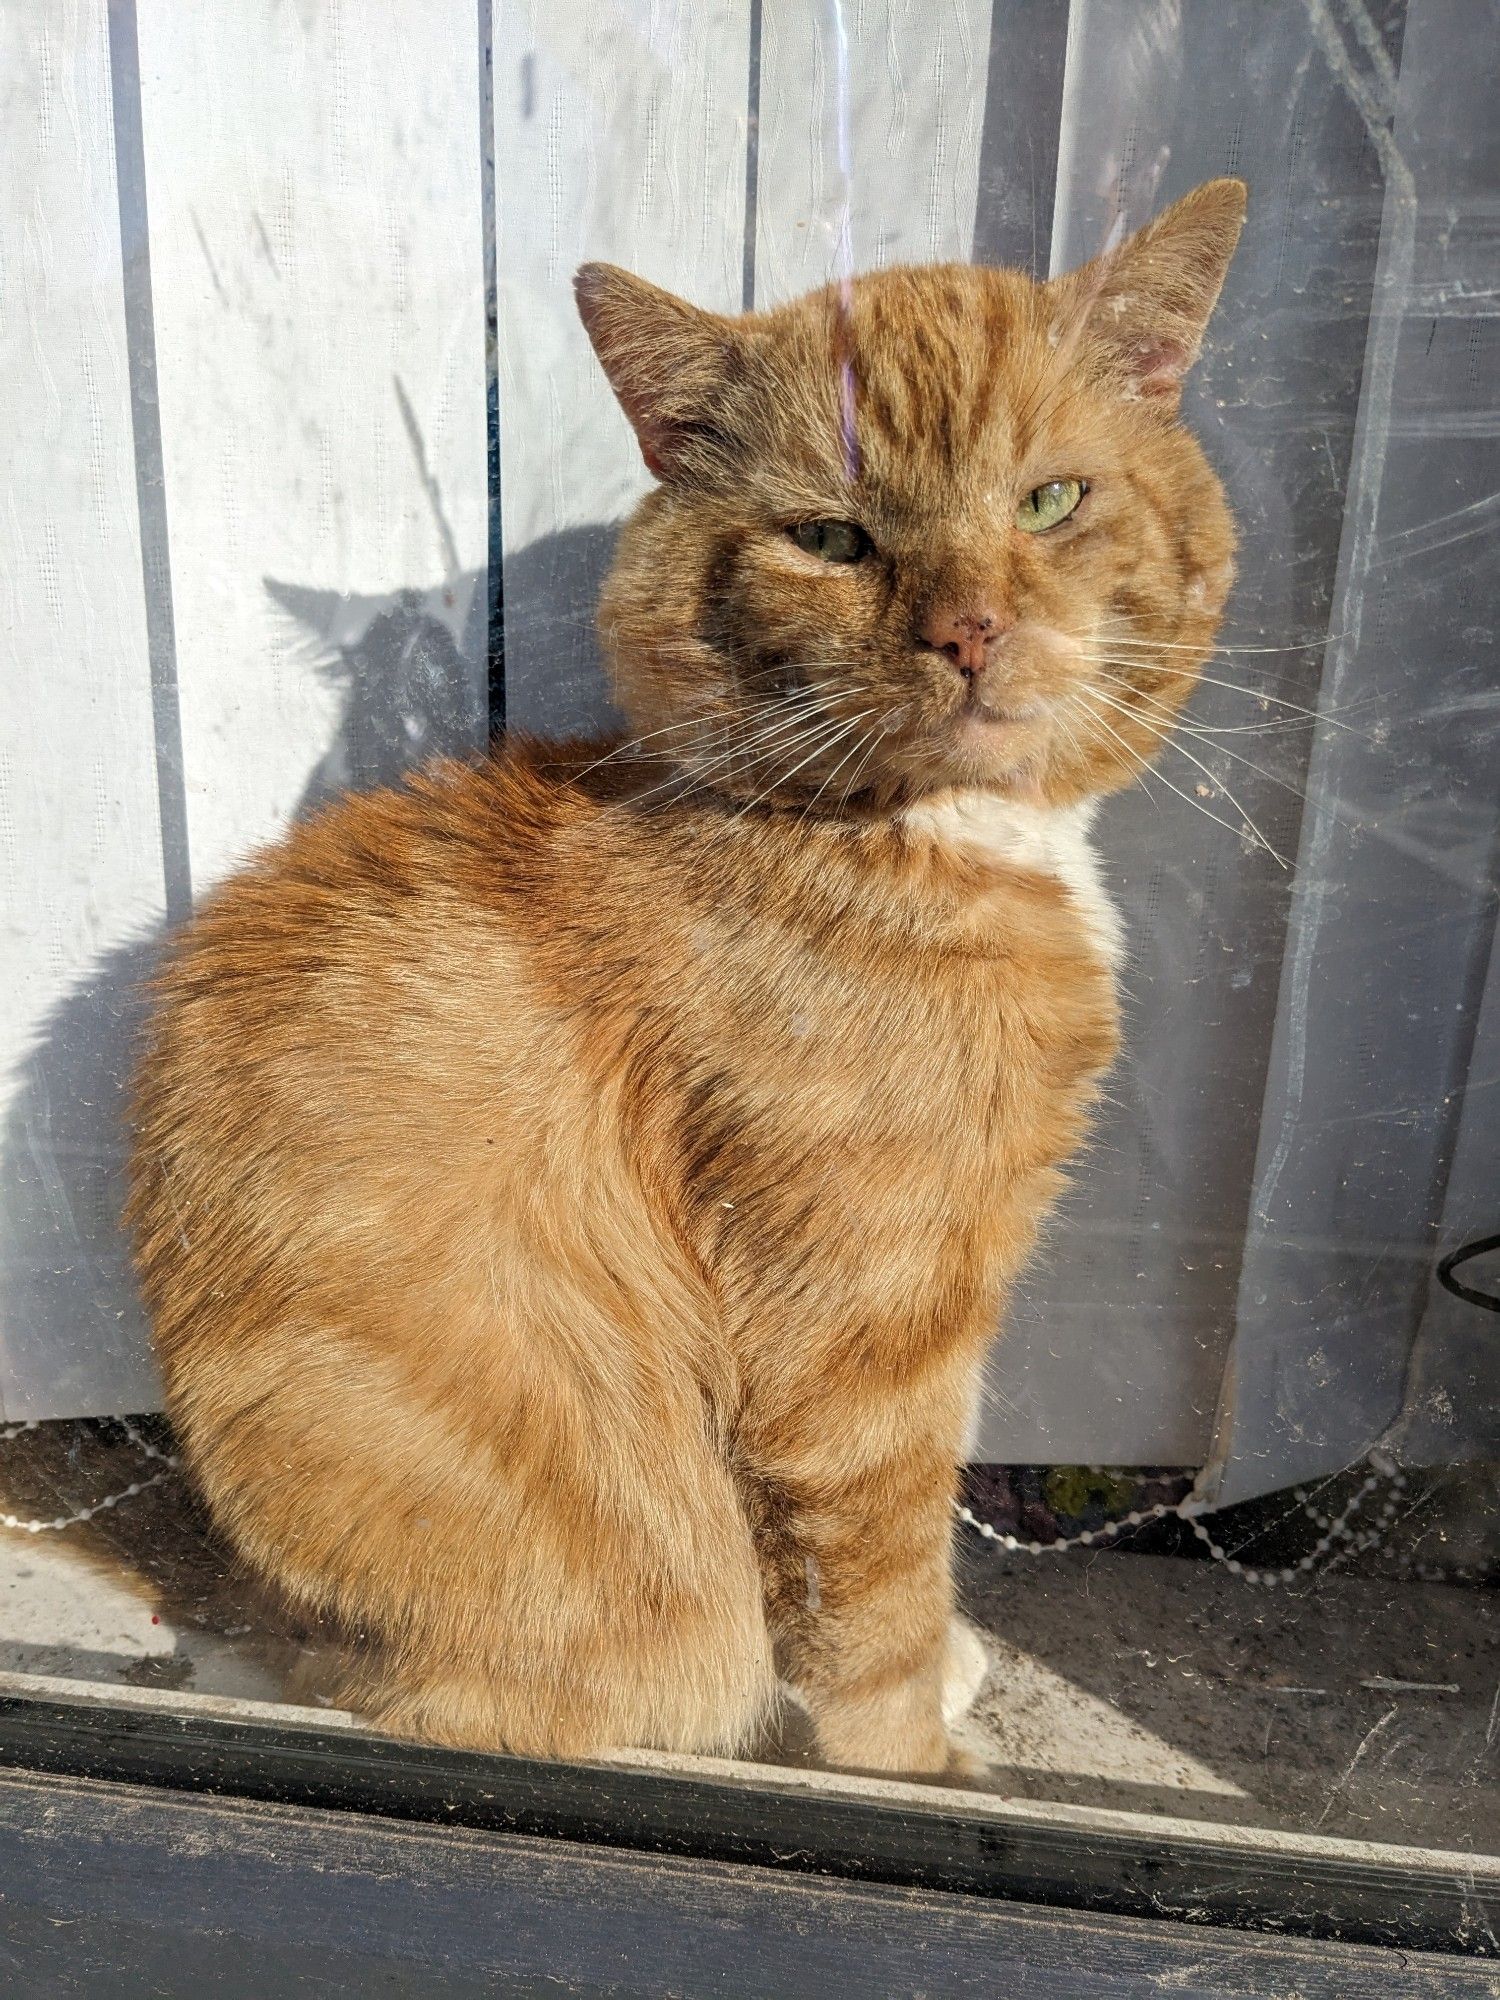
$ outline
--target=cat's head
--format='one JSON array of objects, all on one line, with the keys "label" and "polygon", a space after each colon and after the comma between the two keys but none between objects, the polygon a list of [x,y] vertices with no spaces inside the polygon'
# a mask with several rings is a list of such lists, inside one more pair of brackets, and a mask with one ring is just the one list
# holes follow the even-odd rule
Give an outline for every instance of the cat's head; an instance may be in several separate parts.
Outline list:
[{"label": "cat's head", "polygon": [[658,485],[626,525],[600,619],[617,693],[644,747],[707,790],[819,810],[892,806],[951,785],[984,787],[1062,805],[1125,783],[1157,747],[1209,650],[1232,575],[1233,527],[1219,483],[1178,417],[1181,379],[1195,357],[1244,218],[1243,184],[1223,179],[1200,187],[1119,247],[1072,274],[1040,284],[1015,271],[956,265],[894,269],[830,287],[776,310],[730,318],[703,311],[613,266],[585,265],[576,280],[580,312]]}]

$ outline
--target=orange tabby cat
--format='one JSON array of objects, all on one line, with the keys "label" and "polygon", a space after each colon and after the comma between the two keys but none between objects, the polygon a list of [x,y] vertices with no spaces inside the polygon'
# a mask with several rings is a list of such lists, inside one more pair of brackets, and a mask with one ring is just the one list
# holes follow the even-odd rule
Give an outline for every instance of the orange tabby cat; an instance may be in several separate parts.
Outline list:
[{"label": "orange tabby cat", "polygon": [[625,1744],[729,1752],[750,1742],[783,1675],[801,1694],[832,1764],[920,1773],[951,1768],[943,1683],[959,1663],[950,1574],[951,1502],[980,1360],[1116,1045],[1115,925],[1085,841],[1092,804],[1150,756],[1209,650],[1231,575],[1232,528],[1217,480],[1177,419],[1178,401],[1244,216],[1239,182],[1203,186],[1104,260],[1046,285],[1010,271],[953,266],[892,270],[742,319],[707,314],[611,266],[585,266],[576,289],[590,336],[659,483],[624,530],[600,621],[631,743],[509,747],[320,812],[215,893],[174,943],[139,1080],[131,1218],[174,1423],[212,1512],[256,1571],[364,1639],[357,1705],[386,1729],[450,1743],[572,1756]]}]

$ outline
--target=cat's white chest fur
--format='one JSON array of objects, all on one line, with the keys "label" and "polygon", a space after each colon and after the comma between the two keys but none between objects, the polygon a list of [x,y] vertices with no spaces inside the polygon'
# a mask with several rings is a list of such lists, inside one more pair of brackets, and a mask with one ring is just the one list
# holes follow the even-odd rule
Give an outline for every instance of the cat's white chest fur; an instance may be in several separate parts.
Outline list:
[{"label": "cat's white chest fur", "polygon": [[1065,888],[1082,916],[1092,943],[1109,966],[1117,968],[1123,954],[1124,934],[1119,915],[1104,886],[1097,857],[1087,835],[1096,811],[1094,801],[1061,808],[1025,804],[982,790],[958,790],[907,809],[906,824],[946,843],[973,849],[1027,870],[1051,875]]}]

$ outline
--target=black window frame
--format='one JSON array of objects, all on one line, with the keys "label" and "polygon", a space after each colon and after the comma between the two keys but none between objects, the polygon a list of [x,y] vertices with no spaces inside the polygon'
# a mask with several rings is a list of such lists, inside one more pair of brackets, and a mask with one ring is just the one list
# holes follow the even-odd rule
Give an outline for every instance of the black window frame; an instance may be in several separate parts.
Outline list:
[{"label": "black window frame", "polygon": [[[1374,1861],[1352,1842],[998,1801],[985,1796],[666,1759],[569,1764],[433,1748],[250,1704],[6,1677],[0,1691],[0,1963],[27,1975],[13,1992],[339,1992],[361,1966],[380,1992],[507,1991],[617,1992],[824,1993],[831,1950],[862,1991],[1156,1993],[1167,1974],[1200,1982],[1168,1990],[1215,1994],[1500,1993],[1483,1881],[1411,1849]],[[406,1888],[334,1952],[313,1920],[327,1898],[370,1896],[380,1880]],[[416,1935],[402,1895],[436,1869],[466,1911],[459,1932]],[[256,1986],[235,1986],[239,1955],[261,1945],[266,1897],[293,1913]],[[117,1936],[121,1985],[68,1985],[88,1972],[100,1930]],[[38,1814],[75,1865],[36,1872]],[[141,1986],[127,1982],[156,1959],[141,1939],[159,1932],[181,1948]],[[481,1921],[468,1886],[501,1880],[494,1919]],[[191,1851],[192,1884],[161,1894],[176,1852]],[[885,1983],[920,1945],[925,1985]],[[799,1967],[792,1945],[799,1922],[820,1942]],[[661,1931],[659,1966],[636,1962],[654,1922]],[[690,1921],[695,1879],[715,1914]],[[1072,1962],[1082,1984],[1058,1988],[1053,1975]],[[224,1920],[203,1930],[192,1913],[212,1905]],[[622,1984],[596,1983],[615,1951]],[[219,1949],[224,1980],[203,1985]],[[509,1928],[497,1912],[509,1897],[518,1912]],[[578,1915],[571,1942],[559,1908]]]}]

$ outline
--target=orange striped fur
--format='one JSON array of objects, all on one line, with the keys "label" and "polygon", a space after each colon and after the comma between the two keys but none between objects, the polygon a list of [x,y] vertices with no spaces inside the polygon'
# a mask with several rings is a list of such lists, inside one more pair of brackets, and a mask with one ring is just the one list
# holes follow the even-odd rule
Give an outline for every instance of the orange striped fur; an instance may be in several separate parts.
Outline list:
[{"label": "orange striped fur", "polygon": [[[949,1510],[978,1366],[1116,1047],[1115,935],[1084,839],[1090,801],[1140,768],[1209,650],[1231,573],[1232,531],[1217,481],[1177,418],[1177,388],[1211,310],[1244,210],[1237,182],[1191,195],[1108,260],[1053,284],[965,266],[891,271],[741,320],[708,315],[606,266],[579,274],[584,320],[660,482],[624,530],[600,622],[632,741],[508,748],[321,811],[210,896],[171,947],[138,1080],[131,1219],[173,1419],[209,1507],[247,1560],[296,1602],[336,1619],[360,1653],[351,1698],[382,1727],[446,1743],[572,1756],[620,1745],[734,1751],[751,1743],[784,1677],[802,1694],[830,1763],[920,1773],[952,1767],[942,1688],[954,1661]],[[1087,484],[1077,513],[1042,535],[1014,525],[1025,494],[1056,478]],[[830,562],[797,535],[827,519],[858,528],[860,561]],[[991,621],[972,672],[942,647],[977,606]]]}]

